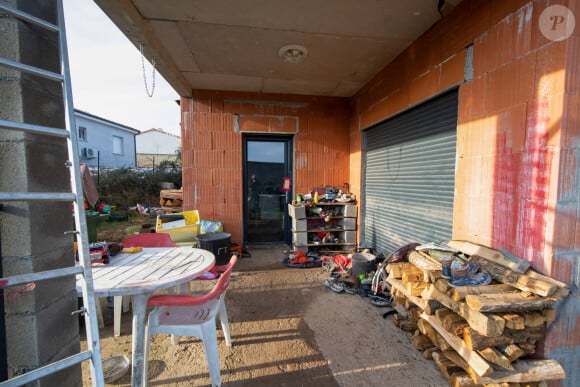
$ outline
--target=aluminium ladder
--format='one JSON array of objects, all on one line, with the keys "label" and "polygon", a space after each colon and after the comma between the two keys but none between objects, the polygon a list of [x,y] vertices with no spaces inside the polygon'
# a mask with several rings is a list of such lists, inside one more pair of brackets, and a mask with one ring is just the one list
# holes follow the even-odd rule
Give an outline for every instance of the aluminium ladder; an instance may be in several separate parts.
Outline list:
[{"label": "aluminium ladder", "polygon": [[0,383],[0,387],[20,386],[88,360],[90,361],[93,386],[104,386],[104,381],[96,309],[90,260],[87,227],[84,209],[84,200],[77,143],[77,137],[70,77],[62,0],[57,0],[57,25],[53,24],[12,7],[0,4],[0,10],[25,22],[58,34],[60,62],[60,74],[0,57],[0,66],[6,67],[54,81],[59,82],[62,86],[64,100],[66,128],[56,128],[4,120],[0,120],[0,128],[66,139],[69,159],[66,163],[70,173],[71,192],[61,193],[39,192],[0,192],[0,202],[15,201],[19,202],[30,201],[65,201],[73,203],[75,224],[78,247],[79,265],[70,267],[3,278],[0,278],[0,288],[25,284],[37,281],[68,276],[81,276],[83,306],[81,310],[71,312],[84,314],[87,340],[87,350],[38,368]]}]

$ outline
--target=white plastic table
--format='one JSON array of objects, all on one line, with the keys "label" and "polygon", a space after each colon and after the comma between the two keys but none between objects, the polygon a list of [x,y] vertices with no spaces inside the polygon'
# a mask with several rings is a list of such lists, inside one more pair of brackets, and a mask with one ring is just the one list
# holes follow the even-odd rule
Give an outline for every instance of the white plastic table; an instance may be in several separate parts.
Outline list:
[{"label": "white plastic table", "polygon": [[147,300],[155,291],[172,288],[189,282],[209,270],[215,264],[215,257],[210,251],[189,247],[162,247],[158,248],[144,248],[141,252],[129,254],[122,253],[110,258],[110,264],[93,265],[93,274],[94,292],[96,297],[123,296],[133,296],[132,308],[133,312],[132,333],[132,386],[143,386],[143,373],[144,339],[147,304]]}]

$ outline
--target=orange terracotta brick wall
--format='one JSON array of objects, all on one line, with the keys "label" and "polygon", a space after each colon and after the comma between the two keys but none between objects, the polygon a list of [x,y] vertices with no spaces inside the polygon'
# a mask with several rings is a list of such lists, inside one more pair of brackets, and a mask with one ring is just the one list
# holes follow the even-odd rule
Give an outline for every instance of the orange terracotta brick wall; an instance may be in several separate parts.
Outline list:
[{"label": "orange terracotta brick wall", "polygon": [[[351,181],[360,178],[360,131],[386,119],[452,87],[459,87],[456,188],[453,238],[468,240],[497,248],[506,248],[517,256],[531,262],[534,268],[569,284],[573,291],[578,292],[578,253],[580,249],[580,178],[577,171],[580,165],[580,129],[578,92],[580,88],[580,49],[578,24],[572,36],[559,42],[548,40],[541,33],[538,19],[545,8],[556,3],[569,7],[576,15],[576,23],[580,23],[579,4],[575,1],[541,1],[465,0],[382,71],[352,99],[353,113],[351,120]],[[561,362],[574,381],[580,380],[576,373],[580,350],[580,301],[571,296],[550,329],[543,349],[545,353]],[[473,45],[473,79],[464,81],[465,48]]]},{"label": "orange terracotta brick wall", "polygon": [[184,209],[198,209],[202,219],[223,221],[225,231],[232,234],[232,241],[241,243],[243,235],[242,137],[244,133],[259,134],[294,134],[294,193],[306,193],[313,187],[330,185],[340,187],[349,177],[349,130],[350,108],[347,98],[327,98],[290,95],[273,95],[227,92],[195,91],[192,99],[183,98],[181,102],[182,121]]}]

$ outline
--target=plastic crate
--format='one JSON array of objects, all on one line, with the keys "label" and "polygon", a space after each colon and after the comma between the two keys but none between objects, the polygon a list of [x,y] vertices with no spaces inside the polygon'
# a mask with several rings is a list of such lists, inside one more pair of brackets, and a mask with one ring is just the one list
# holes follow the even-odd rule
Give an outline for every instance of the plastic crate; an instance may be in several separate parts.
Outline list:
[{"label": "plastic crate", "polygon": [[198,210],[191,210],[178,213],[161,215],[157,215],[156,228],[156,232],[161,233],[168,233],[174,242],[181,245],[193,245],[197,243],[197,239],[196,238],[200,231],[200,220]]}]

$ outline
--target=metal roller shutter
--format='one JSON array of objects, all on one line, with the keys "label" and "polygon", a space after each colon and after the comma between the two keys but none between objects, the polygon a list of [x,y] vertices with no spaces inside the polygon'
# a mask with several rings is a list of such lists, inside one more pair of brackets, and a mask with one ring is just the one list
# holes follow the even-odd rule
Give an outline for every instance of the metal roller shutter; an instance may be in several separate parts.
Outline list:
[{"label": "metal roller shutter", "polygon": [[375,247],[378,251],[387,254],[410,242],[426,243],[452,238],[456,151],[458,95],[457,90],[453,90],[424,103],[373,127],[363,133],[363,206],[361,210],[361,247]]}]

